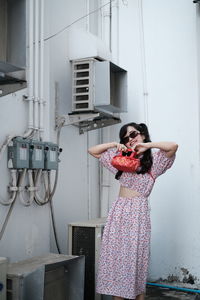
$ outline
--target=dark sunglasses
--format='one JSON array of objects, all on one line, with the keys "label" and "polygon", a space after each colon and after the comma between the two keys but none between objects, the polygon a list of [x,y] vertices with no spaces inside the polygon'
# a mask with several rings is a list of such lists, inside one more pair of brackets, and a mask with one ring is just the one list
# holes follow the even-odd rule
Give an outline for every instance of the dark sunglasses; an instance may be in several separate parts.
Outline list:
[{"label": "dark sunglasses", "polygon": [[122,138],[121,141],[123,144],[127,144],[129,142],[129,138],[133,138],[133,139],[139,135],[141,133],[137,131],[134,131],[132,132],[127,136]]}]

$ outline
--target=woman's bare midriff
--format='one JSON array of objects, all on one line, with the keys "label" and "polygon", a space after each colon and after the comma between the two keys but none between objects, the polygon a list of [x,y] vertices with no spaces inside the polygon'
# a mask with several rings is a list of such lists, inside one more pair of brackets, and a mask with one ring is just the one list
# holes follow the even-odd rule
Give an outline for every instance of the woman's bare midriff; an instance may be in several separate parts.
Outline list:
[{"label": "woman's bare midriff", "polygon": [[121,186],[120,185],[119,197],[131,198],[135,197],[140,196],[140,192],[139,194],[137,191]]}]

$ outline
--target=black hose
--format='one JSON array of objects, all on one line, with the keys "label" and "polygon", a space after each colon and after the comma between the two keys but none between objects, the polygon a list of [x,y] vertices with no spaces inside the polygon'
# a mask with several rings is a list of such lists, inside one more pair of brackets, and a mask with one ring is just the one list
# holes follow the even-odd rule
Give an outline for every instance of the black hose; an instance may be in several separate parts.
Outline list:
[{"label": "black hose", "polygon": [[[60,246],[59,245],[57,233],[56,228],[54,213],[53,204],[53,197],[55,193],[57,185],[58,179],[59,167],[59,163],[57,168],[56,173],[54,184],[54,186],[52,192],[50,194],[49,200],[50,208],[52,223],[54,237],[58,253],[61,254]],[[60,135],[63,124],[61,123],[62,124],[58,127],[57,136],[57,144],[59,147]],[[49,175],[50,177],[50,174]]]}]

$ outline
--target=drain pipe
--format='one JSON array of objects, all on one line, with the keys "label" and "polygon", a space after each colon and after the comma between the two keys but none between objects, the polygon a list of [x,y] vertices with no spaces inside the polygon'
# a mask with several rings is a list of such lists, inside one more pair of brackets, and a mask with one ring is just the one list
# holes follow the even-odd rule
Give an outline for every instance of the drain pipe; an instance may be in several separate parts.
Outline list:
[{"label": "drain pipe", "polygon": [[29,109],[28,114],[28,129],[23,135],[24,138],[29,137],[32,133],[34,129],[33,116],[33,104],[34,100],[33,91],[33,23],[34,25],[33,18],[34,13],[33,4],[33,0],[29,0],[29,49],[28,57],[29,61],[28,80],[28,97],[27,97]]},{"label": "drain pipe", "polygon": [[40,84],[39,103],[40,118],[39,121],[39,132],[41,140],[43,140],[44,130],[44,104],[45,106],[44,97],[44,55],[44,0],[40,0]]},{"label": "drain pipe", "polygon": [[145,122],[148,126],[149,125],[149,121],[148,101],[148,91],[147,72],[146,62],[145,43],[144,25],[143,10],[143,0],[138,0],[138,5],[139,23],[139,28],[140,46],[141,58],[142,76],[143,91],[144,115]]},{"label": "drain pipe", "polygon": [[38,82],[39,82],[38,78],[39,72],[38,73],[39,67],[39,27],[39,7],[38,0],[35,0],[35,19],[34,17],[35,23],[35,51],[34,56],[35,54],[34,71],[34,127],[37,131],[39,129],[38,122],[39,124],[38,114],[39,110],[38,112]]},{"label": "drain pipe", "polygon": [[178,290],[186,292],[199,293],[200,295],[200,290],[196,289],[183,288],[181,287],[174,286],[162,284],[154,283],[147,282],[147,285],[152,286],[160,287],[162,288],[166,288]]}]

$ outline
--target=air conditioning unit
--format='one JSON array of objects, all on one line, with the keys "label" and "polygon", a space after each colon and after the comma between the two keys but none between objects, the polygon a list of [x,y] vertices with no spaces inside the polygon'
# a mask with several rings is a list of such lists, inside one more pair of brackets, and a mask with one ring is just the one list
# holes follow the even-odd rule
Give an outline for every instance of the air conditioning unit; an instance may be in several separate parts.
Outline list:
[{"label": "air conditioning unit", "polygon": [[6,283],[7,267],[7,259],[2,257],[0,257],[0,300],[6,300]]},{"label": "air conditioning unit", "polygon": [[107,296],[102,296],[96,293],[95,290],[97,270],[98,258],[99,260],[100,245],[103,231],[105,224],[106,218],[99,218],[91,220],[84,222],[78,222],[69,224],[69,254],[76,255],[85,255],[85,284],[84,299],[89,300],[112,299],[112,297]]},{"label": "air conditioning unit", "polygon": [[72,61],[72,112],[75,113],[98,111],[110,114],[116,113],[127,112],[127,71],[121,68],[113,63],[109,61],[101,61],[97,59],[93,58],[77,60]]},{"label": "air conditioning unit", "polygon": [[83,300],[84,284],[84,266],[85,260],[83,256],[73,256],[51,253],[46,255],[32,258],[14,263],[8,264],[7,283],[7,300],[64,300],[68,299],[73,300]]}]

